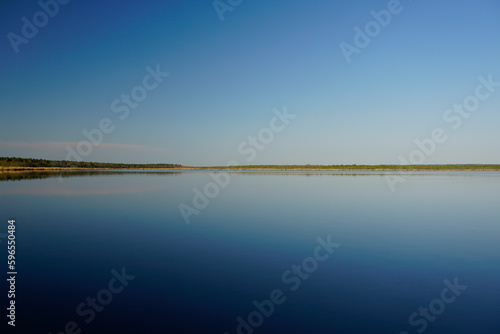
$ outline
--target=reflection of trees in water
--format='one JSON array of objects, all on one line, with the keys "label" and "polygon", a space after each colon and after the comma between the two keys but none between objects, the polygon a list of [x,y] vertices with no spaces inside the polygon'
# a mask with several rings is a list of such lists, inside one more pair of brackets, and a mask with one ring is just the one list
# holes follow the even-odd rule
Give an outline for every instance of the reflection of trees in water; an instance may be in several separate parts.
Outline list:
[{"label": "reflection of trees in water", "polygon": [[166,171],[54,171],[42,171],[44,172],[36,171],[21,171],[19,172],[4,172],[0,173],[0,181],[15,181],[36,179],[55,178],[69,178],[74,177],[97,176],[121,175],[130,174],[137,175],[137,174],[160,175],[168,175],[179,174],[182,172]]},{"label": "reflection of trees in water", "polygon": [[497,176],[500,174],[493,172],[490,173],[482,171],[432,171],[396,172],[381,172],[375,171],[371,172],[351,171],[317,171],[313,172],[303,171],[246,171],[236,170],[232,171],[224,170],[208,170],[164,171],[154,171],[152,170],[146,171],[114,170],[102,171],[90,171],[20,171],[0,172],[0,181],[15,181],[35,179],[80,177],[91,176],[130,175],[136,175],[140,174],[149,175],[169,175],[191,173],[215,173],[226,172],[232,175],[236,174],[241,175],[285,175],[287,176],[296,175],[312,177],[345,176],[343,177],[368,176],[385,176],[389,175],[412,176],[437,176],[441,175],[462,177],[465,176]]}]

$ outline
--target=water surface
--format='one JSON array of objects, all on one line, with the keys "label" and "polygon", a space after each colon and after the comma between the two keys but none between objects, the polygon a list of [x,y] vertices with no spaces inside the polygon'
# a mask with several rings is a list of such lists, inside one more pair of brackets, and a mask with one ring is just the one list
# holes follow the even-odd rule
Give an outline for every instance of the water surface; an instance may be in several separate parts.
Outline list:
[{"label": "water surface", "polygon": [[[7,219],[15,218],[17,226],[17,332],[60,333],[68,322],[74,321],[83,333],[144,333],[161,331],[167,333],[238,333],[239,316],[247,323],[239,328],[240,333],[420,333],[500,333],[500,293],[500,173],[420,173],[411,175],[391,193],[383,173],[280,172],[230,173],[228,185],[218,190],[216,195],[197,209],[192,203],[197,189],[201,191],[215,180],[206,172],[103,172],[99,173],[43,174],[0,182],[0,210],[5,234]],[[108,287],[114,271],[121,272],[123,267],[133,278],[90,320],[90,311],[84,316],[78,314],[77,307]],[[260,319],[254,301],[261,303],[277,290],[281,291],[281,302]],[[330,254],[324,247],[317,253],[318,238],[340,245]],[[442,291],[456,280],[463,288],[456,294],[445,292],[446,303],[442,301]],[[179,208],[180,203],[198,211],[190,216],[188,225]],[[305,264],[310,270],[295,273],[292,266]],[[427,318],[418,310],[431,307]],[[327,258],[314,264],[314,254]],[[412,323],[408,318],[415,312]]]}]

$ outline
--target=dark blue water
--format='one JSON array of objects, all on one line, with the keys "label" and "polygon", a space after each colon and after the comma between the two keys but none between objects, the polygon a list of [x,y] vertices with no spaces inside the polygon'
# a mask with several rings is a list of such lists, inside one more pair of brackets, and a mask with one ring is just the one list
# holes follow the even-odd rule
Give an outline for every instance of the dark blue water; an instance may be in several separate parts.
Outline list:
[{"label": "dark blue water", "polygon": [[[214,179],[207,173],[121,173],[90,176],[56,177],[0,182],[1,233],[7,233],[7,219],[15,218],[17,243],[16,324],[15,333],[308,333],[496,333],[500,333],[500,173],[461,173],[411,175],[391,193],[384,175],[313,173],[231,173],[228,186],[209,189],[211,198],[201,201],[198,209],[193,206],[194,188],[202,191]],[[179,208],[181,203],[194,209],[187,225]],[[7,286],[2,278],[2,310],[7,307]],[[4,235],[0,247],[7,247]],[[6,264],[0,275],[7,273]]]}]

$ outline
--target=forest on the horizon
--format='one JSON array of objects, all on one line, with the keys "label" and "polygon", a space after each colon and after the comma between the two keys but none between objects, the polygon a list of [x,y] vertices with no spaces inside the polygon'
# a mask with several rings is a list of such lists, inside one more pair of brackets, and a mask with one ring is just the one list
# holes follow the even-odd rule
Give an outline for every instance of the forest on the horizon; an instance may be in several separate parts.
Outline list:
[{"label": "forest on the horizon", "polygon": [[209,169],[228,170],[268,170],[272,169],[281,170],[376,170],[385,170],[408,171],[417,170],[440,171],[458,171],[462,170],[485,171],[500,171],[500,165],[496,164],[445,164],[423,165],[362,165],[352,164],[346,165],[342,164],[334,165],[313,165],[309,164],[303,165],[254,165],[222,166],[196,167],[184,166],[180,164],[169,164],[165,163],[147,164],[121,163],[112,163],[58,160],[52,160],[10,157],[0,157],[0,167],[8,167],[13,168],[17,167],[24,168],[93,168],[97,169],[101,168],[112,169],[169,169],[181,168],[211,170]]}]

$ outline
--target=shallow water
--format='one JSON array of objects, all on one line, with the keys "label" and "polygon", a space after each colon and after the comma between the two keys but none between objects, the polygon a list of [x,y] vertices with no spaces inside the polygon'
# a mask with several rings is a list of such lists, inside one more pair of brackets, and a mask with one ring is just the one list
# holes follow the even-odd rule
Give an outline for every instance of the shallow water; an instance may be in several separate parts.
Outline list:
[{"label": "shallow water", "polygon": [[[16,219],[17,305],[16,332],[36,331],[57,333],[79,329],[84,333],[144,333],[161,331],[167,333],[416,333],[500,333],[500,172],[420,173],[405,176],[406,181],[397,185],[393,193],[388,186],[385,173],[277,172],[219,174],[218,183],[207,172],[161,173],[130,172],[104,173],[42,174],[35,178],[0,182],[0,211],[4,221],[2,245],[6,243],[7,219]],[[109,285],[123,271],[131,277],[123,283],[116,279]],[[209,197],[198,195],[196,190],[208,192]]]}]

